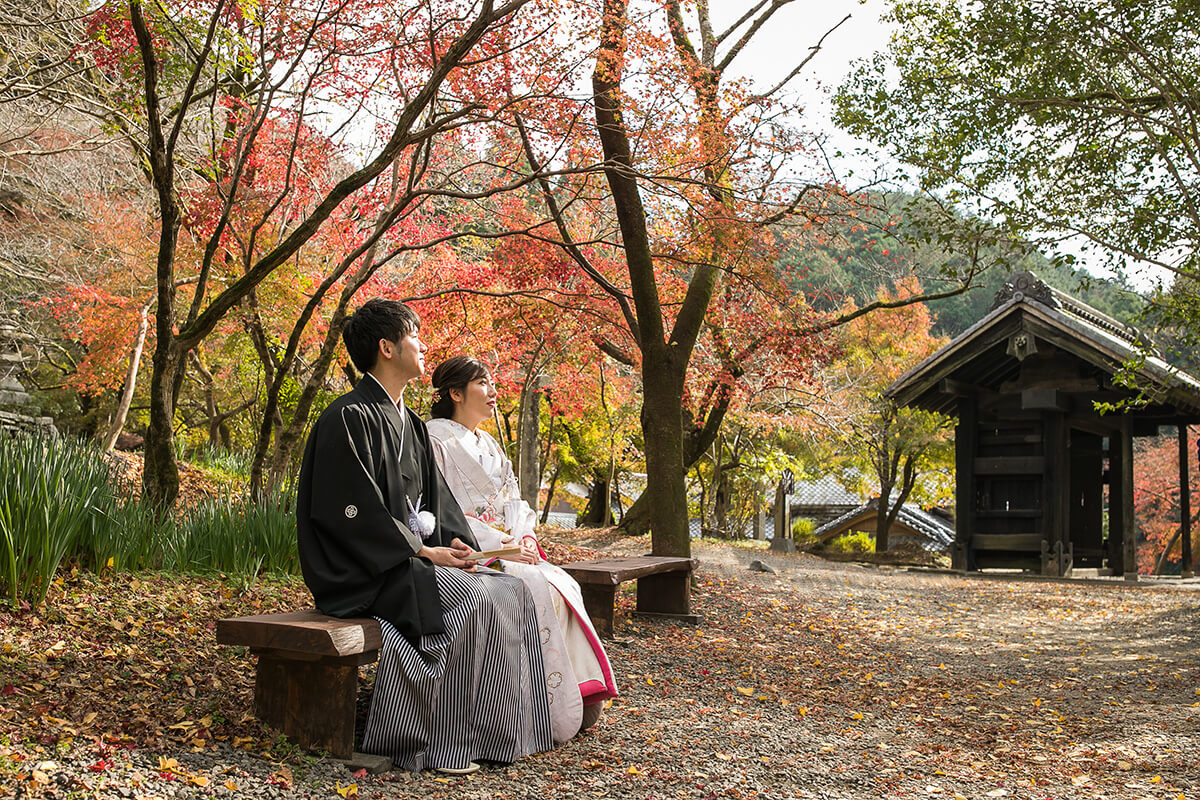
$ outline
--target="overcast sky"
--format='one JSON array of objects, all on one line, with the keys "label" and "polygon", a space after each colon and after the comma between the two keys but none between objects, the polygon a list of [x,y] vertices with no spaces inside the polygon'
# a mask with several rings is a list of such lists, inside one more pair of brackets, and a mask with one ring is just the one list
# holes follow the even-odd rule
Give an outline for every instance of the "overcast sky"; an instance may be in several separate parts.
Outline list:
[{"label": "overcast sky", "polygon": [[[878,19],[887,6],[883,0],[867,0],[861,3],[842,0],[798,0],[780,9],[773,18],[755,37],[755,46],[741,55],[734,65],[739,71],[771,83],[781,79],[821,40],[822,36],[846,17],[851,17],[828,37],[817,54],[794,85],[806,94],[815,93],[822,87],[833,90],[845,75],[854,59],[869,56],[886,44],[890,30]],[[716,32],[723,31],[752,5],[751,0],[712,0],[711,11]]]},{"label": "overcast sky", "polygon": [[[782,8],[755,37],[755,46],[746,50],[733,65],[738,73],[752,77],[761,87],[773,86],[805,58],[822,37],[846,17],[850,17],[828,36],[817,53],[789,88],[809,103],[803,124],[811,132],[828,134],[832,145],[848,153],[856,144],[851,138],[835,130],[830,118],[830,98],[847,75],[856,59],[867,58],[887,44],[891,29],[878,19],[887,6],[886,0],[800,0]],[[720,34],[752,5],[751,0],[710,0],[714,29]],[[864,163],[847,159],[843,164],[861,168]]]}]

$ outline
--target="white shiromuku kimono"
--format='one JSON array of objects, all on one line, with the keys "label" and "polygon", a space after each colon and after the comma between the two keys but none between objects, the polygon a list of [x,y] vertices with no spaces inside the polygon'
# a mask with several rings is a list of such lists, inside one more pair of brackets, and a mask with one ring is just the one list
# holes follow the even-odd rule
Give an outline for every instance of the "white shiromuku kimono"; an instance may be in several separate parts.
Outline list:
[{"label": "white shiromuku kimono", "polygon": [[[618,694],[605,651],[586,612],[578,584],[564,570],[543,560],[534,565],[503,560],[503,571],[521,578],[530,590],[538,613],[555,742],[565,741],[579,732],[583,705],[603,701]],[[471,430],[449,419],[432,419],[427,425],[433,455],[482,550],[513,546],[528,538],[537,541],[534,529],[536,514],[522,498],[512,464],[493,437],[483,430]]]}]

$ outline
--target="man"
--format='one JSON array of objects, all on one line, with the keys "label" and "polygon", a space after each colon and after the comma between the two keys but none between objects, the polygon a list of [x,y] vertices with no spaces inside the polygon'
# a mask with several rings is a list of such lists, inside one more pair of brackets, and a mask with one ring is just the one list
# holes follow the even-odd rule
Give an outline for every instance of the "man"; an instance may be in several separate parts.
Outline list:
[{"label": "man", "polygon": [[298,544],[303,575],[321,611],[339,617],[370,615],[381,619],[384,642],[362,749],[386,755],[400,768],[461,772],[478,770],[477,759],[505,762],[551,747],[550,718],[545,693],[531,690],[545,682],[535,608],[521,581],[487,569],[478,570],[469,557],[477,545],[467,523],[431,457],[425,424],[402,403],[405,386],[424,373],[424,346],[419,337],[419,319],[411,309],[395,300],[370,299],[346,322],[342,338],[354,364],[364,375],[355,389],[331,403],[310,432],[301,470],[297,507]]}]

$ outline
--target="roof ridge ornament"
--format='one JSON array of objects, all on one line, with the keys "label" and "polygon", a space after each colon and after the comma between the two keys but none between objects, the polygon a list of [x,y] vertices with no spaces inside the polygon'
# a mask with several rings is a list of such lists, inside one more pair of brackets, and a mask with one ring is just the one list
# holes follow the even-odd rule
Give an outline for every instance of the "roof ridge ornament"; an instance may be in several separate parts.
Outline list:
[{"label": "roof ridge ornament", "polygon": [[1053,289],[1029,270],[1013,275],[997,292],[989,312],[1012,300],[1021,300],[1028,299],[1037,301],[1052,308],[1058,308],[1060,304],[1055,297]]}]

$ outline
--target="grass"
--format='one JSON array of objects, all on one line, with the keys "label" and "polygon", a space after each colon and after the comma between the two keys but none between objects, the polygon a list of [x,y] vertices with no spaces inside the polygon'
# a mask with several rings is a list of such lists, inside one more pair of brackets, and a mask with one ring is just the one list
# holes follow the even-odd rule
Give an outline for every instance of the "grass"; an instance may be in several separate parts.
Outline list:
[{"label": "grass", "polygon": [[106,526],[106,513],[115,507],[116,501],[110,471],[100,458],[98,448],[74,440],[23,436],[0,438],[0,591],[14,604],[24,601],[36,605],[43,600],[60,564],[81,542],[96,541],[98,530]]},{"label": "grass", "polygon": [[207,443],[190,448],[182,439],[176,439],[176,454],[178,459],[218,476],[226,478],[244,479],[249,476],[252,458],[251,453],[241,450],[230,450]]},{"label": "grass", "polygon": [[67,559],[88,570],[168,570],[187,573],[226,573],[250,579],[263,574],[299,574],[294,522],[294,494],[287,489],[257,501],[231,491],[218,498],[206,498],[179,515],[163,511],[127,491],[95,445],[74,439],[17,437],[0,439],[0,594],[12,604],[40,605],[62,563]]},{"label": "grass", "polygon": [[162,568],[193,572],[198,564],[206,570],[244,575],[273,574],[296,574],[300,571],[296,543],[293,493],[282,491],[256,502],[244,497],[226,496],[202,502],[190,509],[172,526],[171,535],[167,536]]}]

